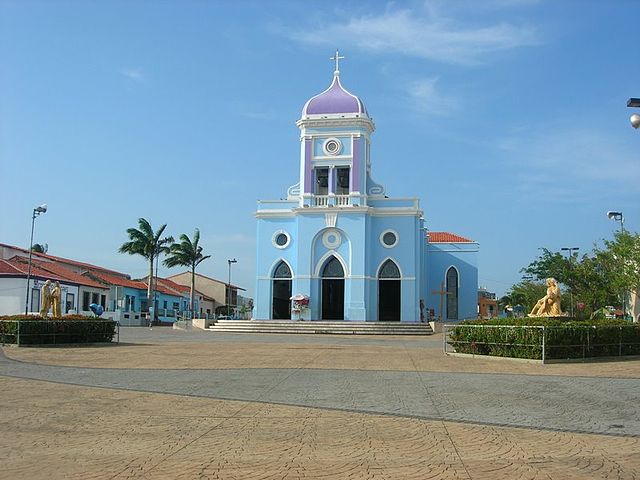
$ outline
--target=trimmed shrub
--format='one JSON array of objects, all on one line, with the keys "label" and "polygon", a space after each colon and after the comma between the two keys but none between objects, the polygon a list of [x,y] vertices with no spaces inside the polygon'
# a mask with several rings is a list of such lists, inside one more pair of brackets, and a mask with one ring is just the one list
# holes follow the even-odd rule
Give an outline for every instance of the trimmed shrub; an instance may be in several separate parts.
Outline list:
[{"label": "trimmed shrub", "polygon": [[462,324],[455,327],[449,332],[448,343],[454,348],[457,353],[467,353],[471,354],[519,358],[542,359],[542,328],[523,328],[524,326],[503,326],[487,325],[479,326]]},{"label": "trimmed shrub", "polygon": [[0,317],[0,343],[26,345],[39,345],[111,342],[116,332],[116,322],[109,320],[105,320],[77,315],[58,318],[45,318],[34,316],[10,316]]},{"label": "trimmed shrub", "polygon": [[515,318],[466,321],[452,328],[449,333],[448,342],[458,353],[534,359],[542,359],[543,334],[546,359],[561,359],[640,355],[640,325],[630,324],[624,320],[608,319],[597,321],[576,321],[542,317],[544,318]]}]

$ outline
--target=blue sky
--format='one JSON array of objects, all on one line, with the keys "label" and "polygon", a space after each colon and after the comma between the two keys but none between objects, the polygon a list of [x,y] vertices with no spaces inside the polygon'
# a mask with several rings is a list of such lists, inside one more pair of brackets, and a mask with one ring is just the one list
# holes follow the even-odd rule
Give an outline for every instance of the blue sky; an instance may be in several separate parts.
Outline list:
[{"label": "blue sky", "polygon": [[372,148],[373,174],[391,196],[419,196],[429,230],[454,232],[480,242],[480,284],[500,294],[521,277],[519,270],[536,256],[539,248],[580,247],[583,252],[617,228],[605,215],[606,210],[623,210],[629,230],[640,230],[640,132],[629,127],[626,99],[640,96],[640,65],[637,46],[639,1],[555,1],[519,0],[386,2],[378,1],[54,1],[0,1],[0,242],[28,247],[31,209],[46,202],[50,211],[37,219],[35,241],[50,244],[48,252],[143,276],[147,266],[142,259],[116,253],[127,229],[144,216],[156,227],[166,222],[173,236],[200,228],[205,252],[214,256],[201,265],[200,272],[227,280],[227,258],[237,258],[232,281],[254,292],[255,201],[282,197],[298,177],[299,143],[295,123],[306,100],[329,86],[334,64],[328,59],[338,47],[342,55],[341,76],[344,86],[363,99],[376,124]]}]

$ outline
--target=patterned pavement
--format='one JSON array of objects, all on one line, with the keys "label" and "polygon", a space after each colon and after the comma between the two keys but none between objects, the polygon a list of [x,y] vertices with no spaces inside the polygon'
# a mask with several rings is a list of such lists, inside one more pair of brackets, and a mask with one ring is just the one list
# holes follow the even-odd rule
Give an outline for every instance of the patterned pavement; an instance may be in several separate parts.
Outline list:
[{"label": "patterned pavement", "polygon": [[[146,368],[99,368],[94,356],[120,357],[132,347],[84,347],[80,349],[4,349],[9,359],[0,354],[0,478],[452,478],[495,479],[639,478],[640,408],[640,379],[579,375],[588,365],[573,365],[576,375],[522,374],[521,369],[540,369],[539,365],[516,365],[514,373],[433,372],[416,367],[416,359],[427,352],[435,362],[442,356],[436,348],[425,347],[424,340],[393,340],[381,346],[380,339],[352,339],[349,346],[342,337],[284,338],[234,336],[230,342],[198,335],[182,337],[185,349],[208,351],[213,364],[221,344],[236,351],[236,358],[250,358],[257,348],[281,353],[283,368],[256,368],[252,359],[246,368]],[[326,350],[361,348],[374,358],[386,355],[394,358],[394,369],[378,370],[332,368]],[[137,342],[154,358],[177,347],[163,338],[164,332]],[[80,363],[84,354],[85,366],[60,366],[68,352]],[[616,366],[634,372],[636,364],[622,361]],[[129,335],[143,335],[142,328]],[[35,354],[42,363],[33,363]]]}]

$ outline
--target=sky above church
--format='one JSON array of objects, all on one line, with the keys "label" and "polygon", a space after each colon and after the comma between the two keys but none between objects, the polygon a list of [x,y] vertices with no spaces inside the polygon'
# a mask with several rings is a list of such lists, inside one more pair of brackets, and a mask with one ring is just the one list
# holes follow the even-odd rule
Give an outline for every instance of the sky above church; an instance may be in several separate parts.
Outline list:
[{"label": "sky above church", "polygon": [[[256,200],[285,198],[287,187],[298,182],[299,132],[295,125],[305,101],[330,85],[334,64],[329,58],[339,47],[341,79],[345,88],[362,98],[376,125],[371,151],[373,178],[385,185],[389,196],[419,197],[429,230],[452,232],[480,242],[479,284],[501,294],[521,278],[520,269],[534,259],[541,248],[579,247],[584,254],[619,226],[605,216],[608,210],[622,210],[628,230],[640,231],[640,132],[629,127],[627,98],[640,96],[640,63],[637,43],[640,1],[565,0],[401,1],[60,1],[0,0],[0,242],[28,248],[32,208],[46,202],[50,210],[36,220],[35,242],[48,244],[50,253],[142,276],[146,274],[146,261],[116,252],[139,217],[147,218],[156,228],[165,222],[174,236],[199,228],[205,253],[213,255],[198,271],[227,281],[227,259],[236,258],[231,281],[254,293]],[[161,268],[161,275],[179,272]]]}]

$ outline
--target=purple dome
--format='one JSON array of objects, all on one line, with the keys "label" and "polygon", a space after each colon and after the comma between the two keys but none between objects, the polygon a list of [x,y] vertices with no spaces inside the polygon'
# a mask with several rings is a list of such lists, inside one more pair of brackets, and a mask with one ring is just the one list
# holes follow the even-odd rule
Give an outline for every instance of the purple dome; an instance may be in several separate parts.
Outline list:
[{"label": "purple dome", "polygon": [[339,75],[335,74],[331,86],[323,92],[311,98],[305,105],[302,111],[302,115],[345,114],[361,114],[368,115],[363,102],[357,97],[353,95],[343,88],[340,82]]}]

